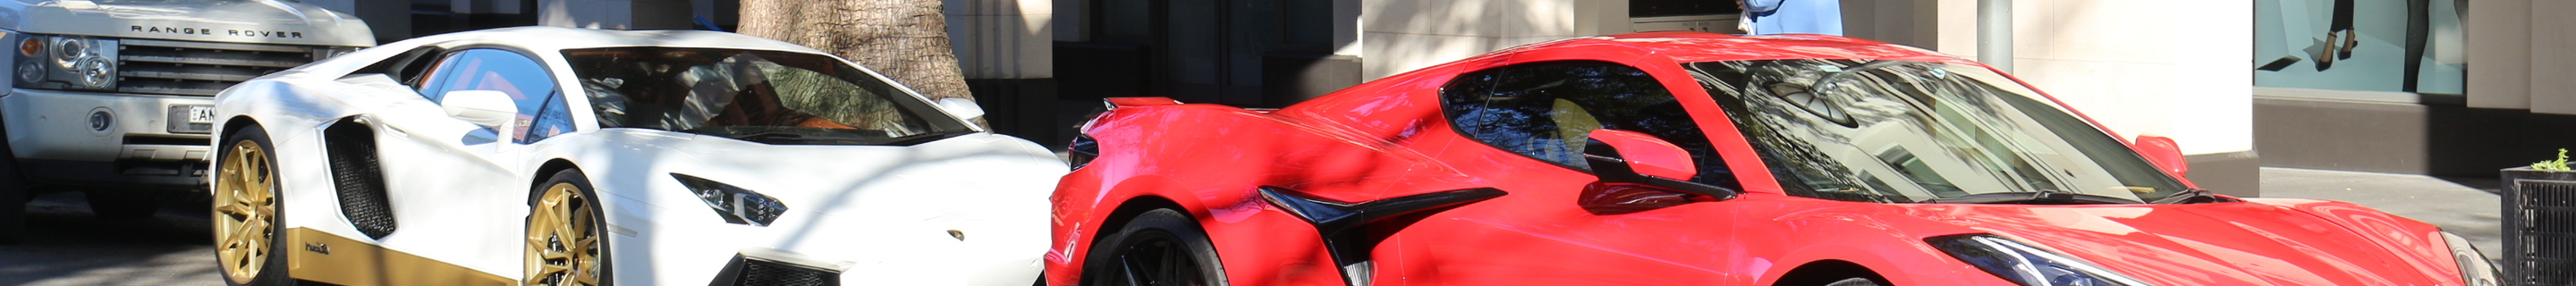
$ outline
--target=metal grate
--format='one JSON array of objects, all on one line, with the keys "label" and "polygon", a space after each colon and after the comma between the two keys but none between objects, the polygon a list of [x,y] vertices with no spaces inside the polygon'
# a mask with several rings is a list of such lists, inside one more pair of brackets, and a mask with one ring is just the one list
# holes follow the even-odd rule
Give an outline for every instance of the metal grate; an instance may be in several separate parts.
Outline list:
[{"label": "metal grate", "polygon": [[375,139],[366,125],[344,120],[324,130],[325,144],[332,177],[343,215],[355,228],[372,239],[381,239],[397,229],[397,225],[389,204],[378,159]]},{"label": "metal grate", "polygon": [[839,273],[828,270],[760,259],[744,259],[738,261],[740,267],[737,278],[732,285],[742,286],[839,286]]},{"label": "metal grate", "polygon": [[2508,270],[2507,285],[2576,285],[2576,243],[2569,243],[2576,240],[2576,180],[2513,179],[2513,188],[2505,197],[2506,216],[2504,230],[2507,241],[2504,261]]},{"label": "metal grate", "polygon": [[324,47],[134,39],[126,39],[119,42],[117,91],[132,93],[190,95],[211,96],[236,83],[301,65],[314,61]]}]

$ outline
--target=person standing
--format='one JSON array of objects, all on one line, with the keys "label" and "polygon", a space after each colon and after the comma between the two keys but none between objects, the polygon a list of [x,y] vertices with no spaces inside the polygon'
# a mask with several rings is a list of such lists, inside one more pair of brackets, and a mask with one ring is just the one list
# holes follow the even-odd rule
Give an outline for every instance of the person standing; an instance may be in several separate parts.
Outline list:
[{"label": "person standing", "polygon": [[1738,28],[1749,34],[1814,34],[1843,35],[1843,30],[1838,0],[1737,0],[1740,9],[1744,10]]}]

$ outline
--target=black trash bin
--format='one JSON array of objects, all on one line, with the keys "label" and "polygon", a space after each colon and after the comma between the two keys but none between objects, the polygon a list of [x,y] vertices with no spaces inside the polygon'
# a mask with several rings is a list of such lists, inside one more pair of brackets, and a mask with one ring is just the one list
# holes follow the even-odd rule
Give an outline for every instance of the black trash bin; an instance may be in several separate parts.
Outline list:
[{"label": "black trash bin", "polygon": [[2525,167],[2501,170],[2501,180],[2505,188],[2501,196],[2504,255],[2502,262],[2504,286],[2576,285],[2576,172],[2540,171]]}]

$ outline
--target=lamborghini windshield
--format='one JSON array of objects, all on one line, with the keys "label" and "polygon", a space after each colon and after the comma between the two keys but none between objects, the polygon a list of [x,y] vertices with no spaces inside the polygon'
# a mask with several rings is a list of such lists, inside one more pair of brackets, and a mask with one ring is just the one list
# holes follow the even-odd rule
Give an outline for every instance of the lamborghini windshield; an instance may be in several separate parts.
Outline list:
[{"label": "lamborghini windshield", "polygon": [[2047,203],[2034,198],[2059,197],[2058,203],[2136,203],[2156,201],[2185,190],[2183,184],[2160,171],[2117,140],[2041,97],[2034,91],[1983,67],[1927,62],[1854,60],[1760,60],[1692,63],[1685,65],[1730,117],[1790,194],[1827,199],[1905,203],[1986,202]]},{"label": "lamborghini windshield", "polygon": [[602,128],[644,128],[710,135],[773,144],[828,145],[908,145],[973,132],[963,123],[941,113],[928,104],[878,78],[828,56],[776,51],[649,47],[568,50],[563,53],[587,93]]}]

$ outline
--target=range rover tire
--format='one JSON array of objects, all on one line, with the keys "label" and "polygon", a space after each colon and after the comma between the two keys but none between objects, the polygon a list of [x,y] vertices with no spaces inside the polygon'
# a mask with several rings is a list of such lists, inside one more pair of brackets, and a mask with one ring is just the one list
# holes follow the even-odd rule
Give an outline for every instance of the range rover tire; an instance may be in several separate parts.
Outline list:
[{"label": "range rover tire", "polygon": [[[21,242],[26,235],[25,219],[26,203],[32,196],[27,189],[13,153],[5,140],[0,140],[0,245],[15,244]],[[5,130],[0,130],[0,137],[5,137]]]},{"label": "range rover tire", "polygon": [[226,285],[289,285],[294,282],[287,274],[284,229],[281,223],[284,209],[276,175],[275,158],[271,142],[264,130],[257,126],[249,126],[225,135],[218,147],[219,155],[212,191],[212,216],[218,269],[225,277]]},{"label": "range rover tire", "polygon": [[159,201],[150,199],[97,197],[93,196],[86,200],[93,214],[101,218],[124,219],[152,217],[159,209]]},{"label": "range rover tire", "polygon": [[535,188],[524,239],[525,272],[522,280],[528,285],[611,285],[608,241],[603,231],[604,213],[594,189],[584,175],[576,169],[567,169],[556,173]]},{"label": "range rover tire", "polygon": [[1117,231],[1104,236],[1093,244],[1083,268],[1081,285],[1201,285],[1220,286],[1227,285],[1223,268],[1217,254],[1204,229],[1186,214],[1173,209],[1158,209],[1139,214],[1122,225]]}]

